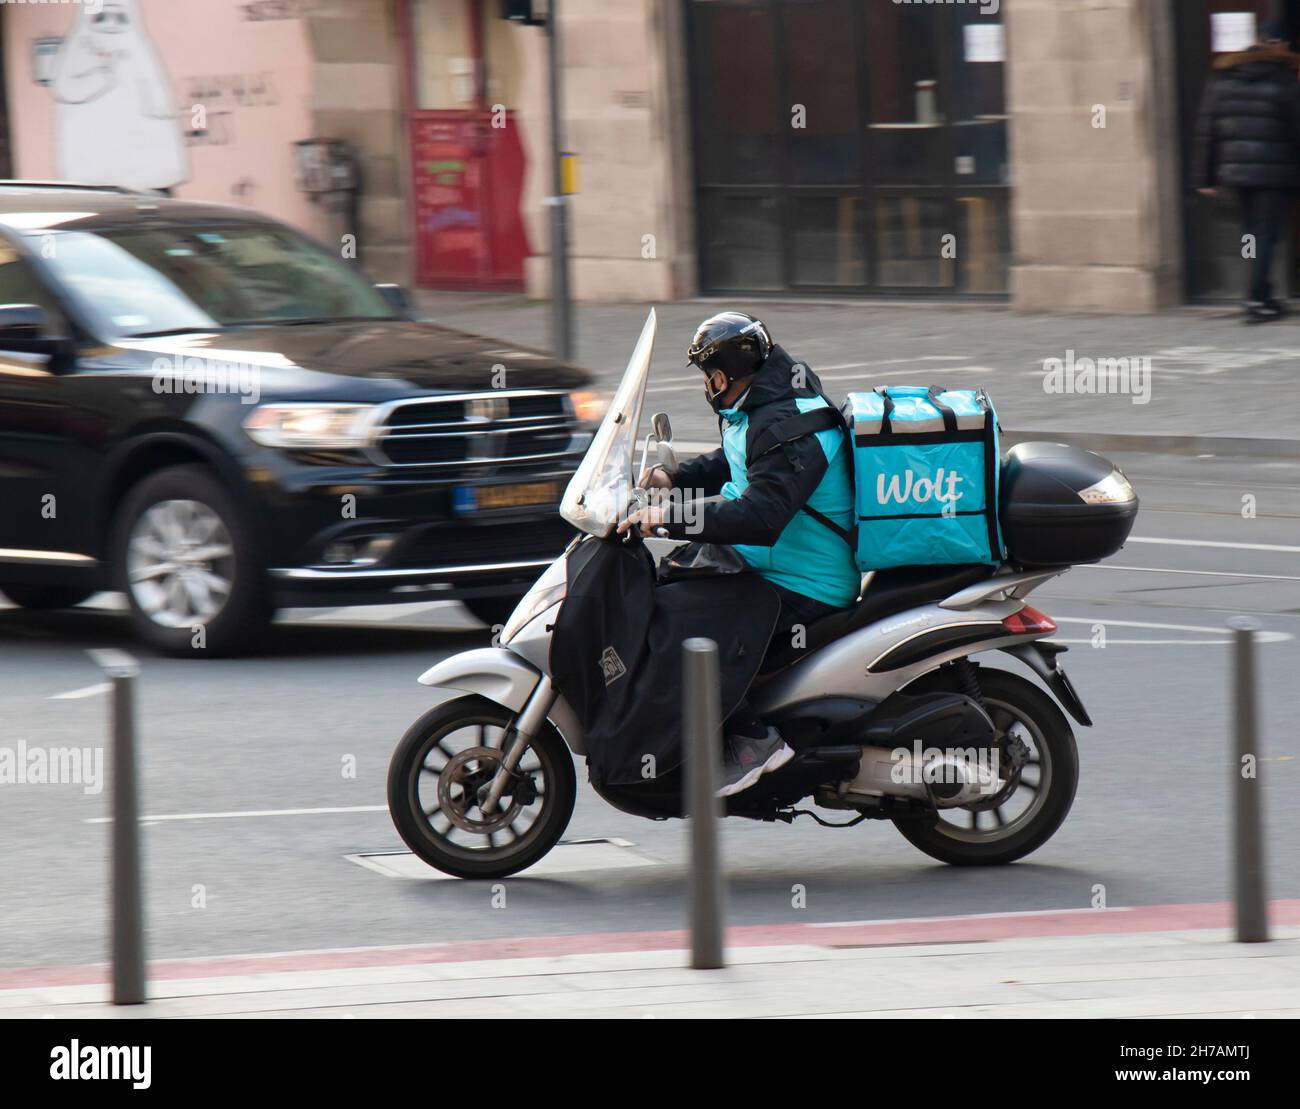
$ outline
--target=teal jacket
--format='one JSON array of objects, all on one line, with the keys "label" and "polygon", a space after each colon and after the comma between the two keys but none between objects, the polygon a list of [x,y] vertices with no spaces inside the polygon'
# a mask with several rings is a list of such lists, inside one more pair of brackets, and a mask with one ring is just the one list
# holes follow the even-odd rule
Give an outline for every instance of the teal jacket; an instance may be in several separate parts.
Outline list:
[{"label": "teal jacket", "polygon": [[848,532],[854,524],[854,506],[851,451],[842,427],[819,431],[766,451],[747,464],[757,437],[776,422],[821,407],[831,407],[815,374],[776,346],[735,408],[721,412],[722,447],[684,463],[674,476],[674,485],[696,498],[722,495],[722,502],[687,507],[666,526],[671,537],[733,545],[744,561],[772,583],[836,608],[849,605],[858,597],[861,578],[851,547],[842,536],[804,509],[809,508]]}]

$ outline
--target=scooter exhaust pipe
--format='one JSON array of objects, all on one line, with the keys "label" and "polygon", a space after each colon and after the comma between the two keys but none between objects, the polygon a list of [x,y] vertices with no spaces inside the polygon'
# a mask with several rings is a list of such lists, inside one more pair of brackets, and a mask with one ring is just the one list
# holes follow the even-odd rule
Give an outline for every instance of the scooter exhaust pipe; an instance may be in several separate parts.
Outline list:
[{"label": "scooter exhaust pipe", "polygon": [[911,747],[863,747],[859,774],[841,788],[841,796],[848,800],[856,795],[869,797],[892,796],[929,801],[939,808],[960,807],[987,798],[1000,790],[1004,784],[999,774],[998,750],[983,747],[952,750],[925,748],[918,741]]}]

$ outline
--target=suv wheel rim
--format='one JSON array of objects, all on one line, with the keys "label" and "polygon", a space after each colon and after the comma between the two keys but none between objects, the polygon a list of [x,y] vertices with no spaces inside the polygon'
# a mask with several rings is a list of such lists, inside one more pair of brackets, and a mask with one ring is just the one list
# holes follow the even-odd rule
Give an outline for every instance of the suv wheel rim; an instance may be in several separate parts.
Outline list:
[{"label": "suv wheel rim", "polygon": [[218,514],[206,504],[191,500],[166,500],[153,505],[137,519],[130,534],[127,549],[127,580],[133,599],[145,615],[156,624],[168,627],[189,627],[208,624],[223,609],[230,594],[234,573],[234,547],[228,530]]}]

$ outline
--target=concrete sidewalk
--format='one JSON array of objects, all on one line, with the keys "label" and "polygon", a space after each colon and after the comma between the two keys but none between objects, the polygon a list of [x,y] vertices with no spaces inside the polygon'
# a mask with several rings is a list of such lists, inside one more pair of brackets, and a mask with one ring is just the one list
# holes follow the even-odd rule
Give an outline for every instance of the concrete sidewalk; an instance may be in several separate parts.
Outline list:
[{"label": "concrete sidewalk", "polygon": [[[1225,928],[1150,929],[1162,920],[1206,919],[1205,909],[1224,916],[1227,906],[1157,906],[1152,909],[1008,914],[923,921],[855,922],[733,929],[726,970],[688,970],[681,934],[662,934],[637,948],[635,934],[605,937],[604,950],[571,951],[572,946],[600,947],[599,937],[551,937],[535,941],[483,941],[419,948],[377,948],[202,960],[152,967],[149,1005],[113,1008],[103,983],[49,984],[62,976],[47,969],[0,973],[0,1016],[15,1018],[248,1016],[265,1017],[631,1017],[1192,1017],[1300,1017],[1300,923],[1275,924],[1270,944],[1236,945]],[[1277,902],[1273,918],[1296,921],[1300,902]],[[911,935],[907,941],[877,942],[881,937]],[[934,939],[957,931],[963,940]],[[504,957],[483,957],[494,948]]]},{"label": "concrete sidewalk", "polygon": [[[684,351],[699,320],[723,307],[738,307],[763,317],[781,344],[818,371],[832,396],[880,384],[933,384],[987,388],[997,404],[1004,429],[1021,437],[1078,437],[1101,450],[1137,449],[1300,458],[1300,317],[1258,327],[1244,326],[1232,308],[1188,308],[1151,316],[1055,316],[1015,314],[1002,304],[769,299],[691,300],[658,305],[658,340],[647,404],[669,411],[679,440],[716,440],[716,427],[701,399],[699,375],[685,367]],[[445,324],[549,350],[549,304],[503,294],[421,293],[415,296],[420,313]],[[596,371],[608,387],[617,382],[650,305],[583,304],[576,305],[577,362]],[[1091,393],[1045,391],[1045,363],[1059,358],[1072,385],[1087,386],[1078,359],[1150,358],[1149,392]],[[509,369],[508,349],[501,362]]]}]

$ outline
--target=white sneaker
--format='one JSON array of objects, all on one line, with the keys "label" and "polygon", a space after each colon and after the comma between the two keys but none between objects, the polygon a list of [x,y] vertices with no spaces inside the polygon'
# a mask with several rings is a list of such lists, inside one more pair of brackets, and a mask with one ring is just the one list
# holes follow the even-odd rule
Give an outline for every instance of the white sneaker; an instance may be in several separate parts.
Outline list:
[{"label": "white sneaker", "polygon": [[725,797],[737,794],[752,787],[764,773],[773,771],[788,763],[795,753],[782,739],[774,728],[769,727],[767,736],[760,738],[737,736],[727,737],[724,749],[724,760],[722,769],[723,785],[717,792],[717,797]]}]

